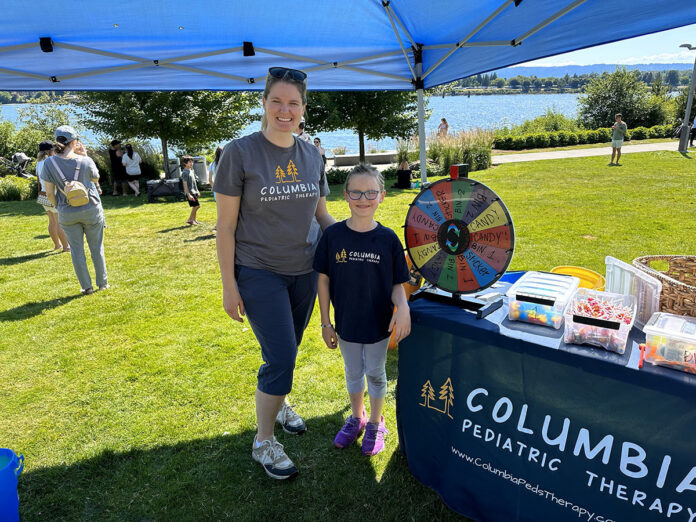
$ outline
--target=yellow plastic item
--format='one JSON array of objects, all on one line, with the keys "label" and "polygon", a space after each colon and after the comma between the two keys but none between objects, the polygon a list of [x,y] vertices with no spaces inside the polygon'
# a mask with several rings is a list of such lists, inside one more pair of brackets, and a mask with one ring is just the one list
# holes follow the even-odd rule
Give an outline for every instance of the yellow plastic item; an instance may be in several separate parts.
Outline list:
[{"label": "yellow plastic item", "polygon": [[550,271],[553,273],[562,274],[574,276],[580,279],[580,287],[586,288],[594,290],[603,291],[605,286],[605,279],[601,274],[586,268],[574,266],[557,266]]}]

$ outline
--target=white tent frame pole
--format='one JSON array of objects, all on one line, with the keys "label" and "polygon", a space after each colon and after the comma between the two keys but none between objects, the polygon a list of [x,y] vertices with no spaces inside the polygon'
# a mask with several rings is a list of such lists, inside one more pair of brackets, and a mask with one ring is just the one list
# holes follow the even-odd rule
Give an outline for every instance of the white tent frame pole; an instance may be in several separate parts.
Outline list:
[{"label": "white tent frame pole", "polygon": [[48,78],[44,76],[32,73],[12,70],[13,69],[0,68],[0,73],[16,76],[44,80],[48,80]]},{"label": "white tent frame pole", "polygon": [[[423,79],[427,77],[431,73],[441,64],[467,42],[511,4],[512,4],[514,0],[506,0],[503,4],[477,26],[466,36],[461,40],[455,44],[453,48],[428,69],[423,75]],[[505,45],[510,45],[510,42],[506,42]]]},{"label": "white tent frame pole", "polygon": [[407,37],[413,47],[416,47],[416,44],[409,32],[405,27],[396,13],[392,7],[390,2],[383,2],[383,4],[390,15],[396,22]]},{"label": "white tent frame pole", "polygon": [[36,47],[39,45],[37,42],[32,42],[30,43],[20,44],[4,46],[5,47],[0,47],[0,53],[9,52],[17,50],[21,50]]},{"label": "white tent frame pole", "polygon": [[[402,50],[405,58],[413,77],[414,85],[416,85],[417,99],[418,128],[419,150],[419,159],[422,185],[427,182],[426,147],[425,136],[424,88],[421,75],[423,74],[422,55],[423,47],[416,44],[411,36],[398,19],[395,13],[389,8],[390,0],[383,0],[382,4],[389,18],[392,28]],[[412,44],[415,69],[411,64],[406,50],[393,20],[396,19],[401,28],[408,37]]]},{"label": "white tent frame pole", "polygon": [[[247,83],[254,83],[265,79],[265,76],[252,79],[235,75],[179,64],[177,62],[227,54],[241,51],[244,47],[241,46],[156,60],[102,50],[61,42],[53,42],[54,47],[90,54],[131,61],[136,63],[112,67],[105,67],[93,70],[56,77],[4,68],[0,68],[0,74],[16,76],[55,82],[135,69],[153,66],[158,66],[185,71]],[[316,66],[307,68],[307,70],[321,70],[333,68],[342,68],[364,74],[383,77],[403,82],[411,82],[410,78],[370,70],[358,67],[351,67],[347,65],[404,53],[408,63],[408,53],[401,45],[401,49],[343,61],[327,62],[326,61],[263,48],[255,48],[256,52],[317,64]],[[34,48],[38,46],[38,42],[27,43],[0,47],[0,53]]]},{"label": "white tent frame pole", "polygon": [[[389,8],[389,2],[382,2],[384,8],[386,12],[395,35],[397,39],[403,53],[412,75],[415,80],[416,76],[417,78],[416,73],[410,63],[409,58],[402,41],[393,19],[392,13]],[[407,34],[410,40],[411,39],[410,35]],[[415,49],[415,42],[413,45]]]},{"label": "white tent frame pole", "polygon": [[[481,47],[504,46],[511,46],[511,40],[499,40],[497,41],[490,41],[472,42],[468,42],[461,44],[460,48],[469,47]],[[457,44],[435,44],[433,45],[427,45],[423,46],[423,50],[446,49],[450,49]]]},{"label": "white tent frame pole", "polygon": [[239,76],[202,69],[196,67],[186,66],[183,65],[170,63],[166,64],[159,64],[159,65],[166,68],[174,69],[212,76],[241,82],[248,83],[248,78],[246,78]]},{"label": "white tent frame pole", "polygon": [[515,46],[520,44],[529,37],[558,19],[586,2],[588,0],[576,0],[563,9],[559,11],[525,33],[521,36],[512,40],[512,45]]},{"label": "white tent frame pole", "polygon": [[[417,90],[418,112],[418,127],[419,149],[419,158],[421,177],[421,184],[424,185],[427,181],[427,171],[426,150],[425,127],[424,95],[424,90],[422,88]],[[417,70],[420,67],[422,71],[422,65],[416,65]]]}]

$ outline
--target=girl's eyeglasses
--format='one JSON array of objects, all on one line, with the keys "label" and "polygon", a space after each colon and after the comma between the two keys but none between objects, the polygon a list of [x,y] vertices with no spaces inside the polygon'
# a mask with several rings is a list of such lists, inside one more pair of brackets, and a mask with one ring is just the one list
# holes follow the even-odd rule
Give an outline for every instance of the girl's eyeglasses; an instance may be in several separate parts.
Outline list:
[{"label": "girl's eyeglasses", "polygon": [[348,190],[347,193],[350,199],[355,201],[360,200],[364,194],[366,200],[375,200],[378,196],[380,192],[376,190],[361,191],[355,190]]},{"label": "girl's eyeglasses", "polygon": [[305,72],[299,70],[282,67],[272,67],[268,69],[268,74],[273,78],[282,80],[285,79],[290,79],[297,82],[302,83],[306,80],[307,76]]}]

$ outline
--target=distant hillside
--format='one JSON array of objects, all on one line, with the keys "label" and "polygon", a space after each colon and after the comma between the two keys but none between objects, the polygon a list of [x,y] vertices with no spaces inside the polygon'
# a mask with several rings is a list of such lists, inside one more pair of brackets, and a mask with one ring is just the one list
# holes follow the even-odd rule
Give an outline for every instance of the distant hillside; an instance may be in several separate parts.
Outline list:
[{"label": "distant hillside", "polygon": [[630,70],[651,71],[659,71],[676,70],[680,71],[692,69],[693,64],[689,63],[653,63],[651,64],[617,65],[613,64],[600,64],[577,66],[578,65],[543,67],[529,67],[525,66],[515,67],[509,67],[495,71],[498,77],[508,79],[520,75],[529,77],[536,76],[540,78],[557,77],[562,77],[568,74],[569,76],[594,73],[612,72],[618,67],[625,67]]}]

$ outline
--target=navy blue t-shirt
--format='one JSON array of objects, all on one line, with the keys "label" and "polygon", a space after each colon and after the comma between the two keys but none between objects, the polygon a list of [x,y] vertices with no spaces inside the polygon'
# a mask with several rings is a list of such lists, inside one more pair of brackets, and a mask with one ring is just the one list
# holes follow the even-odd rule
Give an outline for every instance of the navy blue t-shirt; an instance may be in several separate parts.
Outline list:
[{"label": "navy blue t-shirt", "polygon": [[328,275],[331,301],[333,305],[336,331],[341,338],[347,341],[365,344],[375,343],[389,336],[388,328],[393,312],[391,297],[393,285],[409,281],[409,273],[401,243],[394,232],[378,223],[376,228],[367,232],[357,232],[347,227],[346,220],[326,228],[316,250],[314,265],[316,271]]}]

